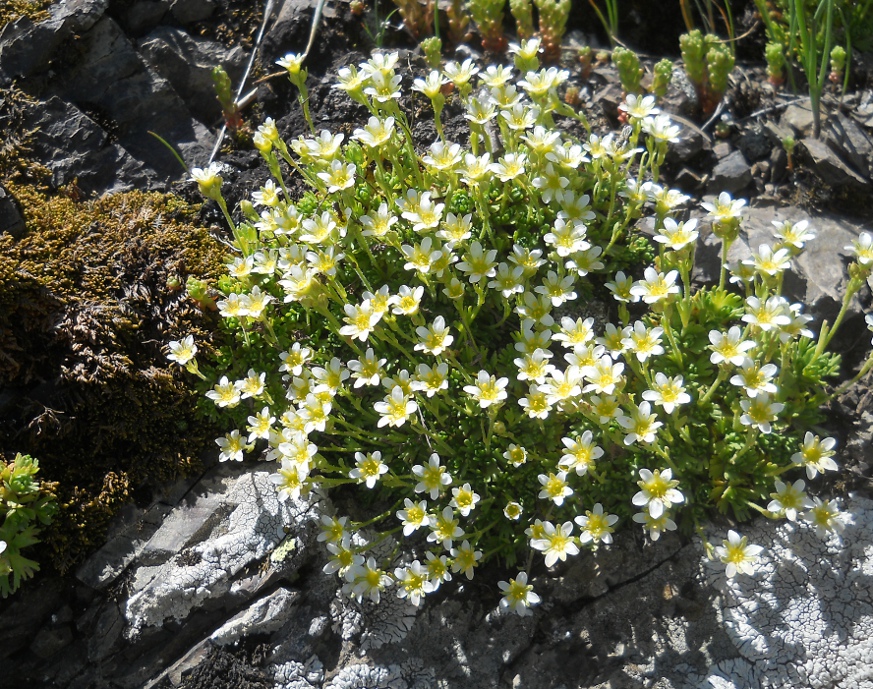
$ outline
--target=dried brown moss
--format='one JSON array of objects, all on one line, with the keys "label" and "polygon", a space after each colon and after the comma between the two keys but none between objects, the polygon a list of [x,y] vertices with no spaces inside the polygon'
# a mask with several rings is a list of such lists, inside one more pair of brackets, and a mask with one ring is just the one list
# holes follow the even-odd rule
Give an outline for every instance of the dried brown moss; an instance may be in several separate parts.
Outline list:
[{"label": "dried brown moss", "polygon": [[48,196],[31,186],[7,187],[24,207],[28,231],[20,240],[0,234],[0,387],[7,391],[0,401],[0,453],[26,452],[40,458],[44,479],[57,481],[60,513],[48,538],[58,569],[66,569],[101,540],[104,525],[122,502],[145,487],[192,471],[198,456],[214,435],[195,414],[196,398],[184,373],[172,370],[165,356],[167,342],[193,333],[201,349],[208,352],[215,327],[214,316],[204,313],[178,288],[190,275],[209,277],[220,273],[224,250],[206,231],[191,224],[196,209],[175,197],[143,192],[131,192],[84,203],[63,195]]}]

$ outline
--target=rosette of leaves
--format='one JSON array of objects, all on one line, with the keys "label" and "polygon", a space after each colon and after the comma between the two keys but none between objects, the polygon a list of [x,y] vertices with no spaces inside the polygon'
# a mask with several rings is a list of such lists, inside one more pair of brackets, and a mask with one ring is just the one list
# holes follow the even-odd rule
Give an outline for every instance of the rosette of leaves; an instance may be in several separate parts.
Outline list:
[{"label": "rosette of leaves", "polygon": [[39,468],[38,462],[27,455],[17,454],[11,463],[0,462],[0,545],[0,595],[5,598],[18,589],[22,581],[31,577],[39,570],[39,564],[21,552],[39,542],[38,536],[42,527],[50,524],[57,507],[51,487],[35,478]]}]

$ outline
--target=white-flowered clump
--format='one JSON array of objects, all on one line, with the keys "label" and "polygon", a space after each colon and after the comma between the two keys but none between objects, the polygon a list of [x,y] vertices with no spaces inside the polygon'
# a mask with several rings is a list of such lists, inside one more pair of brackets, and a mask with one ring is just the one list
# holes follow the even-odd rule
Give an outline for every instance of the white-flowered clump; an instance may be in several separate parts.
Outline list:
[{"label": "white-flowered clump", "polygon": [[[369,112],[350,135],[316,129],[286,144],[271,120],[260,127],[254,141],[273,177],[254,190],[242,224],[233,226],[235,256],[229,259],[215,307],[237,339],[222,355],[230,369],[216,372],[206,396],[219,411],[235,416],[239,426],[216,440],[221,461],[239,461],[249,455],[277,462],[272,479],[281,500],[312,497],[339,485],[362,496],[351,517],[325,517],[320,538],[330,554],[325,570],[340,577],[347,597],[377,602],[389,592],[415,607],[453,578],[472,578],[487,557],[524,562],[532,549],[548,568],[612,542],[621,515],[632,516],[652,541],[682,525],[696,527],[710,508],[787,519],[825,534],[839,531],[845,522],[835,504],[807,494],[807,482],[835,468],[835,441],[799,429],[825,398],[822,381],[837,364],[825,351],[834,329],[826,327],[817,344],[810,317],[781,293],[785,273],[815,235],[808,222],[778,222],[773,244],[760,244],[748,258],[728,264],[729,245],[739,236],[745,202],[725,194],[705,204],[706,219],[679,219],[692,199],[658,180],[668,146],[680,133],[652,96],[629,96],[623,106],[629,125],[621,134],[588,131],[580,142],[555,120],[563,117],[586,121],[561,100],[567,72],[538,68],[538,41],[518,48],[519,67],[451,63],[405,83],[396,53],[377,54],[361,65],[340,70],[336,86]],[[697,242],[710,231],[724,243],[718,285],[699,287],[691,281]],[[752,573],[760,551],[734,532],[713,552],[731,575]],[[539,602],[524,571],[499,584],[501,609],[525,615]],[[412,87],[416,106],[434,109],[435,140],[416,142],[403,102]],[[865,232],[847,250],[854,258],[850,291],[873,270],[873,241]],[[221,169],[213,167],[191,173],[201,190],[234,221],[221,196]],[[169,360],[198,374],[192,337],[169,344]],[[450,101],[462,113],[470,133],[453,142],[441,122]],[[297,55],[279,61],[299,88],[305,78]],[[393,533],[398,537],[393,561],[377,547]],[[590,308],[605,298],[612,308]]]}]

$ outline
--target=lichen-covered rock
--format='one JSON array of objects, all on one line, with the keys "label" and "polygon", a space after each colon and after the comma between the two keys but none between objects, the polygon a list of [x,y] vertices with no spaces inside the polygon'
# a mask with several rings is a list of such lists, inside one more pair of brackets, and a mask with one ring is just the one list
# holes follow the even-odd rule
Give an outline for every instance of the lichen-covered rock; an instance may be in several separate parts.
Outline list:
[{"label": "lichen-covered rock", "polygon": [[754,686],[744,681],[754,681],[763,689],[791,687],[858,689],[873,687],[873,544],[873,501],[857,498],[847,506],[851,519],[843,536],[820,537],[810,528],[788,522],[774,526],[765,522],[744,531],[749,540],[766,548],[754,575],[724,579],[721,568],[710,564],[705,570],[708,581],[724,592],[722,613],[725,629],[735,644],[748,674],[728,677],[735,687]]},{"label": "lichen-covered rock", "polygon": [[247,600],[258,590],[234,585],[242,568],[265,558],[286,536],[285,527],[305,524],[312,508],[308,503],[290,500],[280,501],[266,471],[246,473],[232,481],[224,501],[228,514],[195,543],[184,543],[182,556],[173,556],[163,564],[136,568],[131,586],[132,594],[124,606],[124,613],[128,626],[127,636],[136,635],[143,626],[159,626],[166,620],[184,620],[193,609],[224,598]]}]

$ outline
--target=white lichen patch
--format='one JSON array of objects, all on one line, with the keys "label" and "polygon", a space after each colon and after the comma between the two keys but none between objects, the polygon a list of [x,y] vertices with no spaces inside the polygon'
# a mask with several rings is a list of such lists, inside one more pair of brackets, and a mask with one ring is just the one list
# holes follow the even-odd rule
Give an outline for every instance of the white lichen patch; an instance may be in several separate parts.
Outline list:
[{"label": "white lichen patch", "polygon": [[234,577],[245,567],[266,557],[286,535],[285,526],[299,527],[308,521],[310,506],[307,502],[291,500],[280,501],[266,471],[257,471],[239,476],[234,482],[225,499],[227,514],[208,536],[191,548],[192,558],[175,558],[157,567],[150,567],[147,576],[135,575],[135,591],[127,602],[124,612],[129,626],[128,634],[133,635],[143,626],[157,626],[167,619],[181,620],[206,600],[223,596],[230,588]]},{"label": "white lichen patch", "polygon": [[720,689],[734,687],[837,689],[873,689],[873,501],[854,497],[845,507],[850,517],[841,538],[832,534],[822,538],[812,529],[800,524],[781,522],[778,526],[765,522],[743,529],[750,541],[763,546],[764,550],[753,574],[726,579],[723,564],[706,562],[703,575],[722,592],[722,616],[725,629],[736,645],[739,657],[735,663],[713,668],[704,686]]}]

